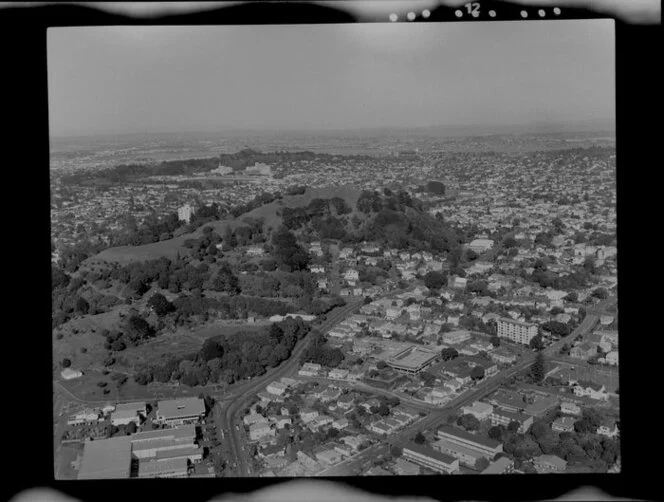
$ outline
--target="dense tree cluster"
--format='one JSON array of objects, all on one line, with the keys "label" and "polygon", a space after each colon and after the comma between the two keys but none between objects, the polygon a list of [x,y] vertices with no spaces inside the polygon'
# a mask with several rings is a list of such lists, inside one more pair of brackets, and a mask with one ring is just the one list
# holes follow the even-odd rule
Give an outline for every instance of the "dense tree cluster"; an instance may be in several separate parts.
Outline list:
[{"label": "dense tree cluster", "polygon": [[272,238],[273,252],[273,256],[280,267],[287,271],[294,271],[305,270],[310,260],[309,254],[299,245],[294,234],[285,227],[281,227],[278,231],[273,234]]},{"label": "dense tree cluster", "polygon": [[437,290],[444,286],[448,285],[448,279],[447,275],[441,272],[435,271],[429,271],[424,277],[424,285],[430,289]]},{"label": "dense tree cluster", "polygon": [[337,197],[329,199],[324,199],[318,198],[311,200],[308,206],[300,206],[292,208],[288,207],[284,207],[281,214],[283,225],[290,230],[297,230],[304,227],[310,226],[311,229],[316,232],[321,239],[333,239],[338,240],[346,237],[346,221],[343,216],[351,213],[352,209],[347,204],[343,198]]},{"label": "dense tree cluster", "polygon": [[294,346],[311,330],[310,325],[299,319],[287,319],[281,322],[272,324],[267,328],[259,332],[236,333],[228,336],[222,335],[207,339],[199,351],[179,359],[172,357],[160,365],[142,367],[134,376],[135,381],[144,386],[154,380],[161,382],[178,381],[190,387],[206,385],[210,382],[231,384],[236,381],[264,374],[267,368],[278,366],[281,362],[289,358]]},{"label": "dense tree cluster", "polygon": [[459,238],[448,226],[425,213],[418,211],[411,211],[407,213],[388,208],[381,210],[370,219],[366,223],[358,236],[360,241],[375,241],[385,246],[403,250],[421,251],[448,252],[459,246]]},{"label": "dense tree cluster", "polygon": [[277,192],[277,193],[262,192],[256,196],[250,201],[244,204],[240,204],[231,208],[230,213],[233,217],[237,218],[243,214],[250,212],[262,206],[273,202],[282,198],[281,194]]},{"label": "dense tree cluster", "polygon": [[338,366],[345,357],[343,351],[337,348],[332,348],[326,344],[326,338],[321,334],[316,332],[301,359],[303,363],[308,362],[320,364],[326,367],[333,368]]},{"label": "dense tree cluster", "polygon": [[138,246],[169,239],[173,237],[173,233],[185,223],[179,219],[177,213],[170,213],[159,219],[154,215],[150,217],[139,227],[137,226],[134,218],[132,217],[124,231],[113,234],[111,241],[111,246]]},{"label": "dense tree cluster", "polygon": [[481,425],[479,420],[475,416],[471,414],[462,414],[457,420],[457,424],[465,429],[469,431],[478,431]]},{"label": "dense tree cluster", "polygon": [[190,316],[201,315],[211,312],[215,312],[223,319],[244,319],[253,314],[260,316],[284,315],[295,310],[291,305],[278,301],[257,297],[252,297],[240,295],[229,297],[212,298],[196,295],[181,295],[172,302],[175,308],[175,320],[177,325],[187,320]]},{"label": "dense tree cluster", "polygon": [[567,324],[557,321],[548,321],[541,325],[543,330],[545,330],[555,335],[563,337],[569,335],[571,331],[569,326]]},{"label": "dense tree cluster", "polygon": [[517,432],[518,424],[513,427],[506,428],[502,425],[492,426],[488,432],[489,437],[503,443],[505,455],[518,461],[522,461],[543,454],[551,454],[556,455],[572,464],[589,466],[595,472],[606,472],[607,467],[615,463],[619,450],[619,444],[617,440],[599,436],[594,433],[601,420],[601,416],[593,410],[584,410],[583,417],[575,423],[575,432],[563,432],[558,434],[542,421],[536,421],[524,435]]},{"label": "dense tree cluster", "polygon": [[138,315],[130,315],[125,321],[119,330],[105,330],[101,333],[107,339],[103,346],[108,350],[117,351],[121,351],[128,347],[137,346],[147,340],[156,336],[156,330],[144,319]]},{"label": "dense tree cluster", "polygon": [[443,361],[446,361],[454,359],[459,356],[459,354],[457,350],[451,347],[448,347],[441,350],[441,357]]},{"label": "dense tree cluster", "polygon": [[542,268],[536,268],[528,278],[539,285],[544,288],[550,288],[566,290],[572,290],[585,288],[588,285],[590,277],[588,273],[582,267],[566,275],[560,275]]},{"label": "dense tree cluster", "polygon": [[545,379],[546,369],[544,357],[542,353],[538,351],[535,361],[530,369],[530,376],[533,382],[540,383]]},{"label": "dense tree cluster", "polygon": [[428,192],[433,193],[431,194],[444,195],[445,193],[446,188],[443,182],[433,180],[428,182],[427,183],[426,188]]},{"label": "dense tree cluster", "polygon": [[151,309],[160,317],[162,317],[168,314],[174,310],[173,304],[167,300],[167,299],[163,294],[159,293],[154,293],[148,301],[147,306]]},{"label": "dense tree cluster", "polygon": [[65,288],[69,285],[70,281],[70,277],[61,268],[51,265],[51,286],[52,290],[60,288]]}]

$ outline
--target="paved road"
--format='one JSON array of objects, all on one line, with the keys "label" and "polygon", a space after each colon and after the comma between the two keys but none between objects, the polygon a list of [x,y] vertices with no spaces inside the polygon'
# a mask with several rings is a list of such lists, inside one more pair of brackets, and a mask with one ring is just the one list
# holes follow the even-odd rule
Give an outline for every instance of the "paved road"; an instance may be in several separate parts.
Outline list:
[{"label": "paved road", "polygon": [[[299,366],[300,358],[307,346],[309,341],[307,336],[294,350],[289,360],[261,377],[254,379],[233,390],[234,397],[229,400],[226,404],[221,423],[226,438],[229,443],[232,457],[229,461],[229,465],[236,463],[237,467],[231,471],[234,475],[242,477],[253,475],[252,460],[247,451],[242,449],[246,443],[242,439],[244,432],[240,418],[241,413],[256,394],[272,381],[293,374]],[[350,301],[344,306],[334,311],[328,315],[326,321],[316,328],[324,334],[359,308],[363,304],[362,300]]]}]

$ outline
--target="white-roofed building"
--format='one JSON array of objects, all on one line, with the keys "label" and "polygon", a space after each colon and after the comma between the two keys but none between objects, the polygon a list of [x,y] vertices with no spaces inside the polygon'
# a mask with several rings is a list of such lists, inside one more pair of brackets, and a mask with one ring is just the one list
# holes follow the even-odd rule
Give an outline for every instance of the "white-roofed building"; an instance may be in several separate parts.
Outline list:
[{"label": "white-roofed building", "polygon": [[270,436],[274,436],[276,432],[275,430],[271,428],[269,423],[255,423],[250,426],[249,431],[249,435],[251,440],[259,440],[265,437]]},{"label": "white-roofed building", "polygon": [[494,408],[491,404],[485,403],[479,401],[475,401],[471,406],[465,406],[461,408],[463,414],[469,414],[474,416],[481,421],[489,419],[494,409]]},{"label": "white-roofed building", "polygon": [[140,425],[142,418],[147,415],[146,402],[136,402],[134,403],[125,403],[117,405],[114,412],[111,413],[111,422],[113,426],[126,425],[133,421],[136,425]]},{"label": "white-roofed building", "polygon": [[267,392],[280,396],[284,394],[287,389],[287,385],[283,383],[276,381],[269,383],[266,388]]},{"label": "white-roofed building", "polygon": [[79,378],[83,375],[83,372],[79,370],[75,370],[71,368],[66,368],[61,371],[61,375],[64,380],[70,380],[74,379]]},{"label": "white-roofed building", "polygon": [[161,423],[167,424],[171,426],[197,422],[206,415],[205,405],[203,399],[194,397],[171,400],[159,401],[155,421]]},{"label": "white-roofed building", "polygon": [[491,249],[494,245],[494,241],[490,239],[476,239],[471,241],[468,247],[472,250],[477,253],[482,253]]}]

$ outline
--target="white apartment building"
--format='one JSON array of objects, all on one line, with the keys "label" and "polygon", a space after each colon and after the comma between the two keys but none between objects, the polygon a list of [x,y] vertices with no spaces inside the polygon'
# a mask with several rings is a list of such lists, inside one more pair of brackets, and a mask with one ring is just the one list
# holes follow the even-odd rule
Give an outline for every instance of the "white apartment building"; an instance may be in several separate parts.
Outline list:
[{"label": "white apartment building", "polygon": [[181,221],[185,221],[188,223],[190,222],[191,218],[194,214],[195,213],[195,209],[189,204],[185,204],[185,205],[178,208],[178,219]]},{"label": "white apartment building", "polygon": [[500,318],[497,322],[497,328],[498,336],[500,337],[509,339],[517,343],[528,345],[532,339],[537,335],[538,331],[537,325],[505,318]]}]

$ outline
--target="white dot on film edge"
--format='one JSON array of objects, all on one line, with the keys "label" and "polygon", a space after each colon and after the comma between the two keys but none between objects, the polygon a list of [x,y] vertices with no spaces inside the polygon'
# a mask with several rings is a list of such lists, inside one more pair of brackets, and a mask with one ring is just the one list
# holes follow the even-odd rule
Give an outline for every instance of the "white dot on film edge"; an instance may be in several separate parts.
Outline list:
[{"label": "white dot on film edge", "polygon": [[426,10],[422,11],[422,15],[424,18],[428,18],[430,15],[430,11],[428,9],[424,9]]},{"label": "white dot on film edge", "polygon": [[494,10],[490,10],[489,13],[490,17],[494,17],[496,16],[496,12]]},{"label": "white dot on film edge", "polygon": [[475,11],[473,11],[472,14],[473,17],[475,18],[479,17],[479,12]]},{"label": "white dot on film edge", "polygon": [[528,17],[528,13],[524,10],[520,12],[521,16],[521,17],[526,18]]},{"label": "white dot on film edge", "polygon": [[407,15],[408,20],[412,21],[413,20],[414,20],[416,16],[414,12],[409,12]]},{"label": "white dot on film edge", "polygon": [[461,10],[456,10],[455,13],[456,17],[462,17],[463,14]]},{"label": "white dot on film edge", "polygon": [[544,10],[540,9],[538,12],[539,16],[541,17],[545,17],[546,14]]},{"label": "white dot on film edge", "polygon": [[390,21],[394,22],[398,20],[398,18],[397,14],[393,13],[389,16]]},{"label": "white dot on film edge", "polygon": [[554,14],[559,15],[561,12],[560,8],[556,7],[553,10]]}]

